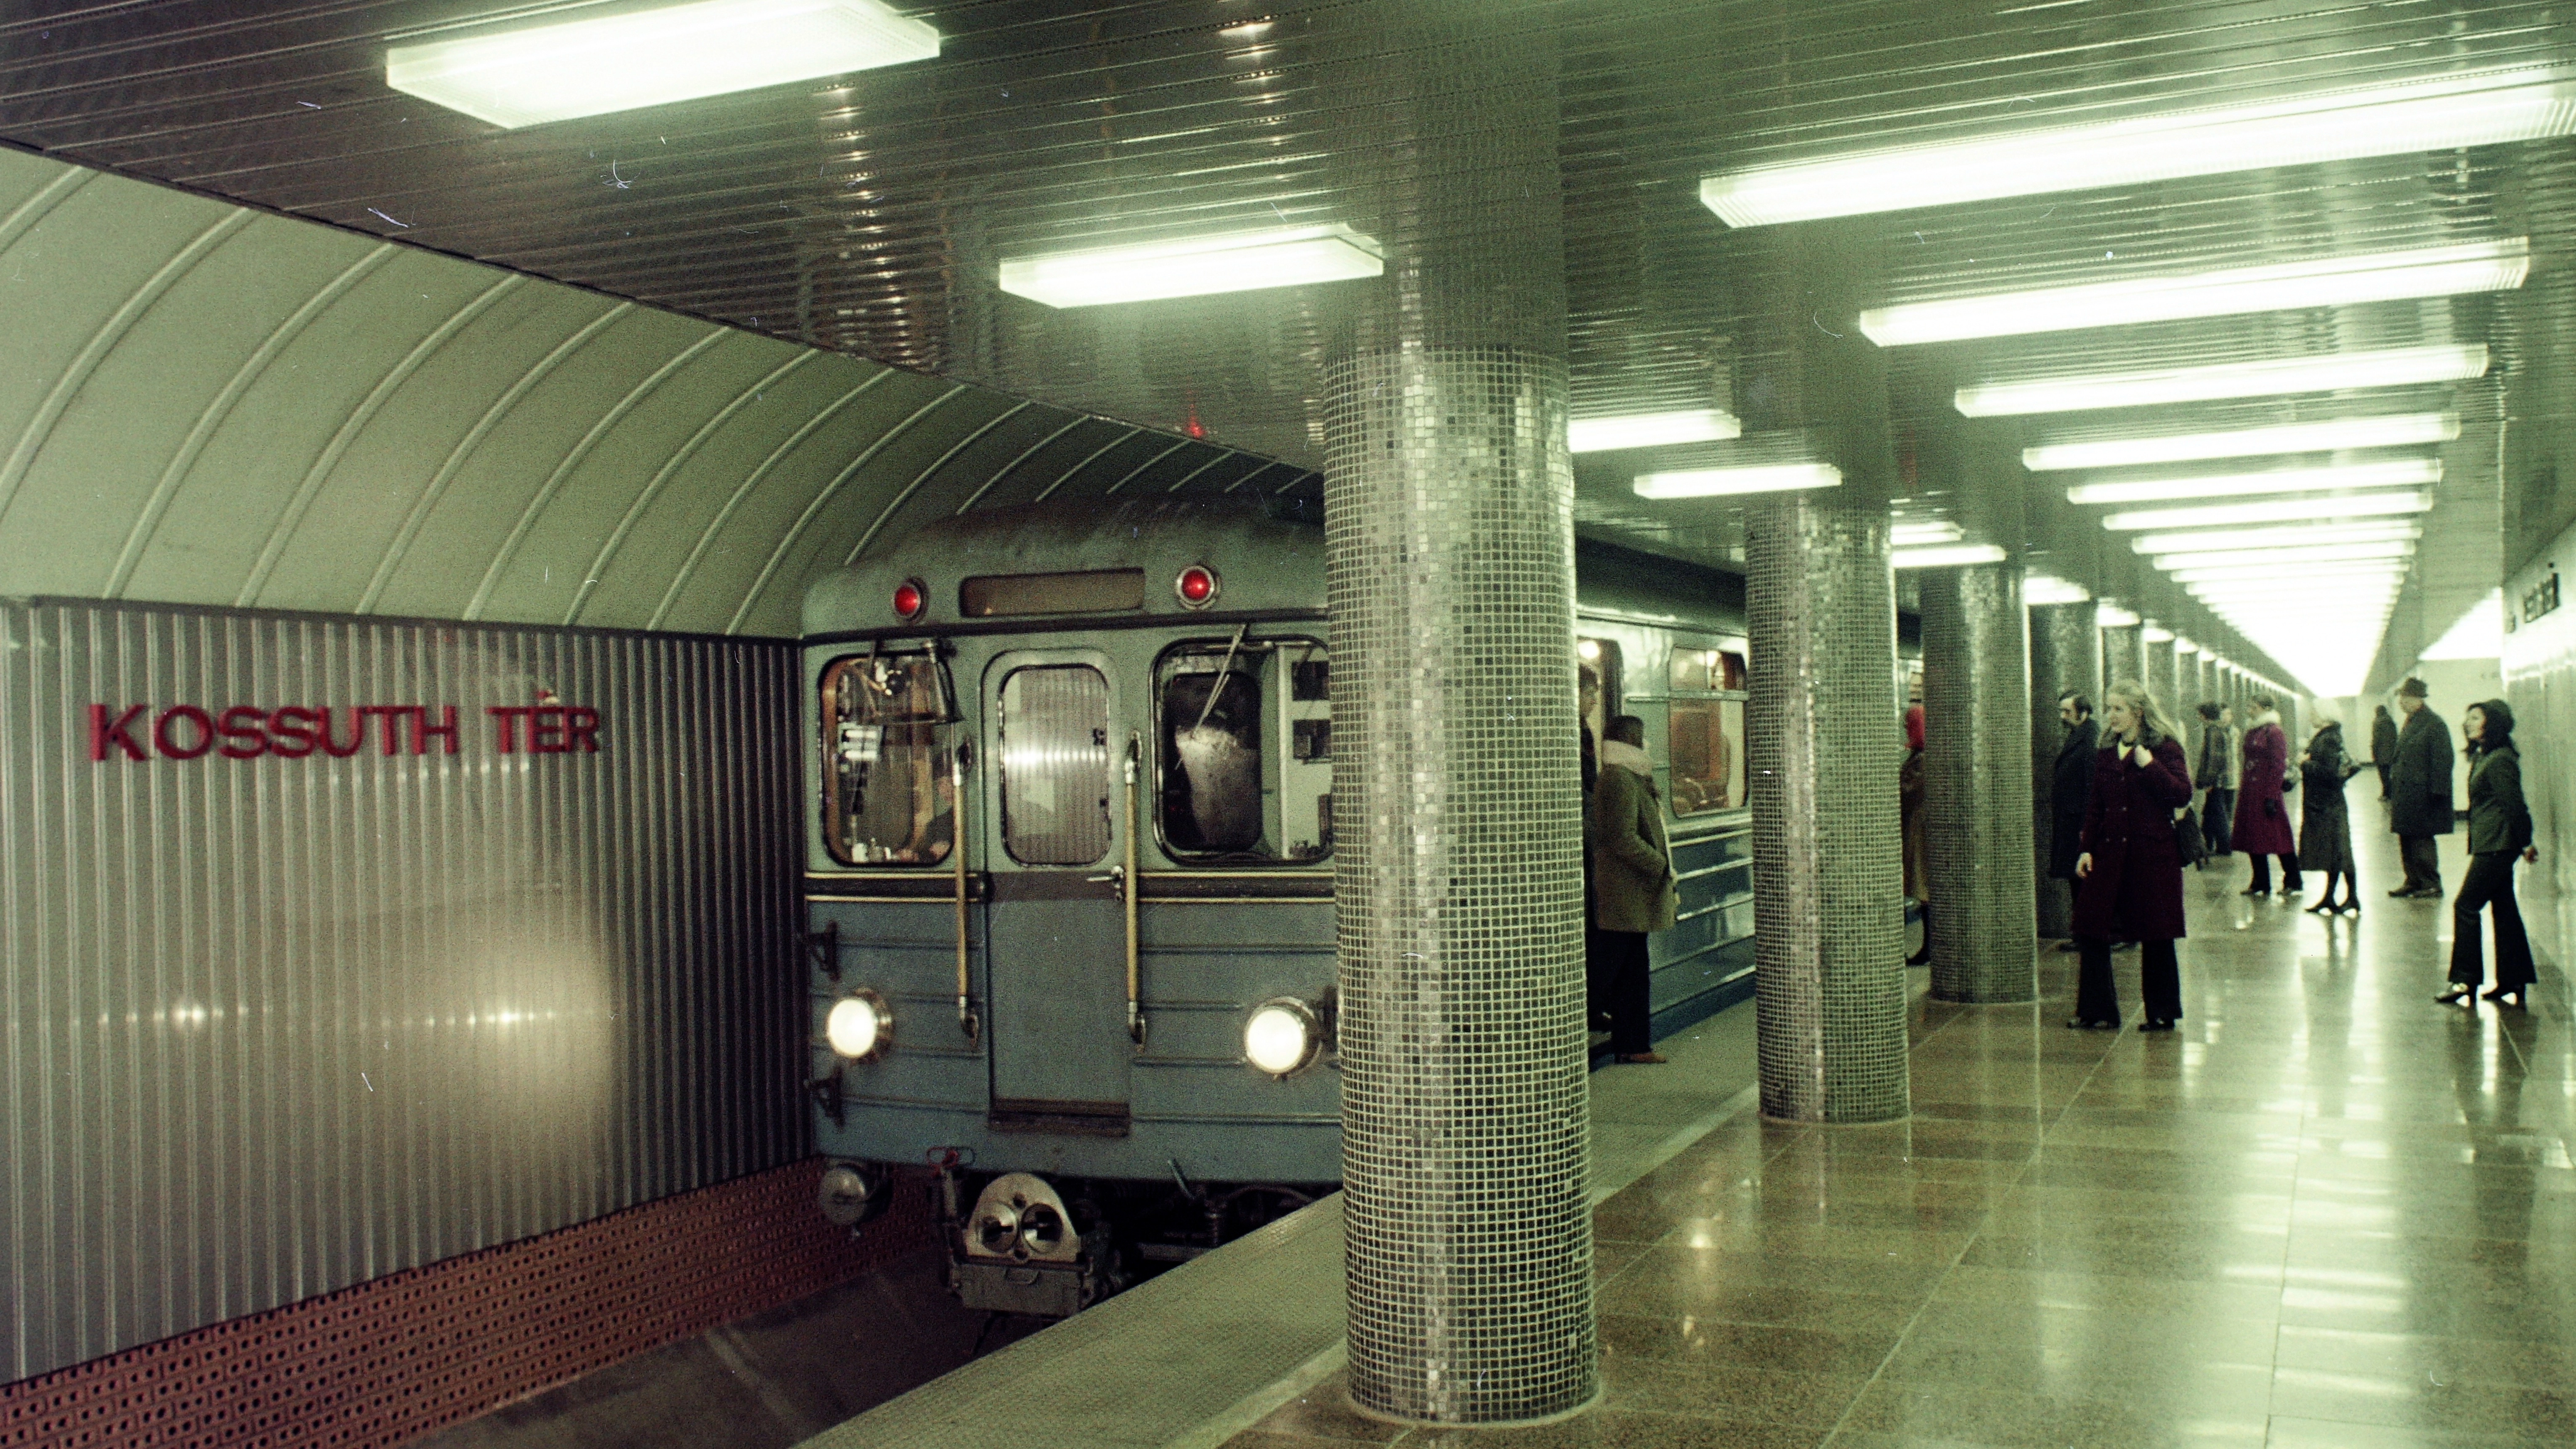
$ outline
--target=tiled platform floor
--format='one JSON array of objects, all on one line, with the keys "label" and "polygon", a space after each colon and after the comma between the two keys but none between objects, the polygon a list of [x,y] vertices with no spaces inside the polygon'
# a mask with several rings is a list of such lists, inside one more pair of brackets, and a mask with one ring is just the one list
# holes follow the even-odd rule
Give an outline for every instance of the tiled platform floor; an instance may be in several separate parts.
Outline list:
[{"label": "tiled platform floor", "polygon": [[2367,875],[2359,922],[2302,915],[2303,901],[2244,899],[2241,856],[2189,879],[2192,936],[2183,949],[2187,1019],[2172,1037],[2136,1033],[2135,953],[2118,958],[2132,1028],[2116,1035],[2067,1031],[2073,956],[2046,952],[2039,1008],[1916,1007],[1912,1121],[1884,1128],[1800,1128],[1737,1118],[1610,1198],[1596,1211],[1606,1394],[1602,1408],[1559,1426],[1511,1431],[1410,1430],[1356,1416],[1331,1378],[1230,1441],[1230,1449],[1310,1449],[1365,1444],[1883,1449],[1901,1445],[2043,1449],[2207,1445],[2382,1449],[2576,1443],[2576,1066],[2565,977],[2550,964],[2529,1014],[2436,1007],[2449,931],[2448,904],[2389,901],[2394,843],[2376,830],[2376,794],[2355,783],[2354,817]]}]

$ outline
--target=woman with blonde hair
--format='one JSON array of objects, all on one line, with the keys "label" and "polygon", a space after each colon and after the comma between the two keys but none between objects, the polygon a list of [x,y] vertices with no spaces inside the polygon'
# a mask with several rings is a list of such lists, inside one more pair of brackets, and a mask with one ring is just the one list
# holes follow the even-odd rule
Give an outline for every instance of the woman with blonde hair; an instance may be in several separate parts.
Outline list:
[{"label": "woman with blonde hair", "polygon": [[2194,787],[2177,727],[2140,682],[2123,681],[2106,692],[2102,713],[2102,748],[2097,751],[2081,841],[2073,929],[2081,951],[2077,1005],[2070,1029],[2117,1029],[2123,1020],[2110,967],[2113,939],[2140,941],[2144,1031],[2170,1031],[2182,1014],[2175,943],[2185,935],[2180,853],[2175,832],[2175,814],[2190,805]]}]

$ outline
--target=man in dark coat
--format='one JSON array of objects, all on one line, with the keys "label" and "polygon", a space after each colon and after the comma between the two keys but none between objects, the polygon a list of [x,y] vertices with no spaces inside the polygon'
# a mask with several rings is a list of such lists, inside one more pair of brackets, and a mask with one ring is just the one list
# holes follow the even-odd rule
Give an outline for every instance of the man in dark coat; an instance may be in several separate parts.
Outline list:
[{"label": "man in dark coat", "polygon": [[2390,829],[2400,838],[2404,880],[2391,897],[2438,899],[2444,894],[2435,837],[2452,833],[2454,820],[2453,785],[2455,755],[2448,724],[2427,707],[2427,687],[2420,678],[2409,677],[2399,686],[2398,703],[2405,716],[2390,773]]},{"label": "man in dark coat", "polygon": [[2081,693],[2069,692],[2060,699],[2060,717],[2067,730],[2055,762],[2050,797],[2052,826],[2049,874],[2053,880],[2075,880],[2075,861],[2082,851],[2081,834],[2094,767],[2093,753],[2099,748],[2099,728],[2089,700]]},{"label": "man in dark coat", "polygon": [[2400,732],[2386,705],[2379,705],[2376,711],[2370,734],[2371,757],[2382,787],[2380,799],[2384,801],[2390,799],[2390,774],[2397,751]]}]

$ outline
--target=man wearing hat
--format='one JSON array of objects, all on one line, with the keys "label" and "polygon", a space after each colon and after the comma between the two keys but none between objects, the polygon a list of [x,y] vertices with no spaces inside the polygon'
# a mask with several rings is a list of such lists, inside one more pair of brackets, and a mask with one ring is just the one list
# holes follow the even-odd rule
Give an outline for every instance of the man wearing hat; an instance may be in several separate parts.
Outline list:
[{"label": "man wearing hat", "polygon": [[2389,818],[2392,832],[2400,837],[2404,882],[2389,895],[2400,898],[2440,898],[2443,894],[2435,836],[2452,833],[2454,817],[2452,790],[2454,753],[2448,724],[2426,706],[2427,687],[2420,678],[2408,677],[2398,688],[2398,704],[2405,717],[2390,773]]}]

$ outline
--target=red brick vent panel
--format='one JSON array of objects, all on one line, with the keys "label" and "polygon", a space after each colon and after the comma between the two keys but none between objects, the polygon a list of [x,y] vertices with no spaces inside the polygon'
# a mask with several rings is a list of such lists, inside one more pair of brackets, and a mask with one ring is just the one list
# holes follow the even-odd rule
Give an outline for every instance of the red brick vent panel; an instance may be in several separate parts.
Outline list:
[{"label": "red brick vent panel", "polygon": [[892,1210],[855,1239],[824,1222],[815,1206],[821,1162],[811,1159],[515,1243],[445,1260],[0,1387],[0,1446],[115,1446],[351,1446],[392,1446],[636,1354],[791,1301],[933,1243],[925,1194],[912,1182],[899,1188]]}]

